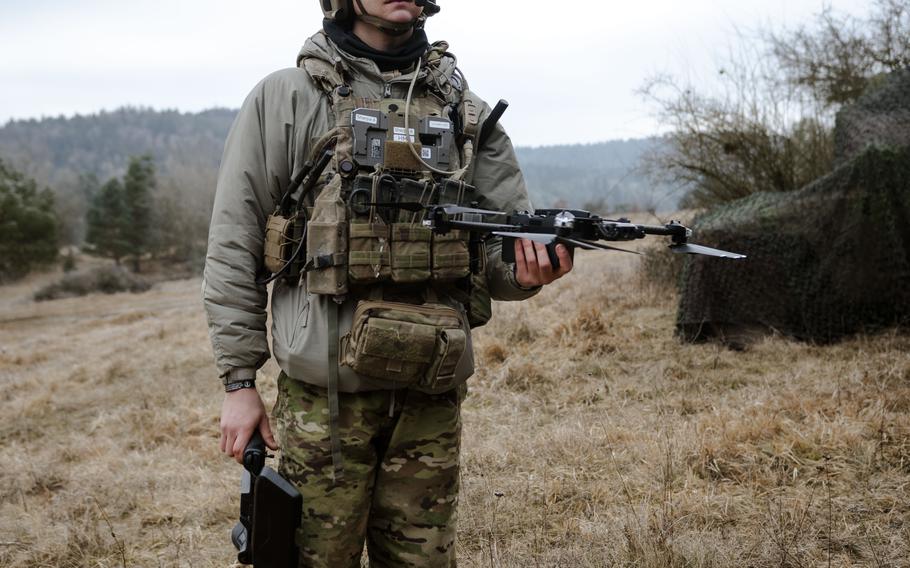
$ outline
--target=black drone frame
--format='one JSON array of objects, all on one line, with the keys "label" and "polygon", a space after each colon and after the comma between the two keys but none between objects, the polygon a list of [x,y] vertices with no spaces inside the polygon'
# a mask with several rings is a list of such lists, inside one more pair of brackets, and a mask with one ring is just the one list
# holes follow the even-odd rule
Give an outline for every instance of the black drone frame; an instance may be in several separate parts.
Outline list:
[{"label": "black drone frame", "polygon": [[[507,215],[503,212],[451,205],[434,205],[408,204],[398,203],[397,207],[426,210],[423,224],[435,232],[443,234],[453,230],[463,230],[483,233],[504,238],[503,259],[508,262],[514,262],[514,249],[511,243],[516,239],[526,239],[546,245],[551,264],[557,269],[560,265],[555,249],[557,244],[562,244],[572,251],[576,248],[591,250],[612,250],[636,254],[640,253],[598,242],[634,241],[650,235],[671,237],[670,250],[675,253],[700,255],[732,259],[745,259],[745,255],[687,242],[693,231],[677,221],[672,221],[664,225],[648,225],[636,224],[624,218],[614,220],[602,218],[587,211],[562,209],[538,209],[533,212],[519,212]],[[492,223],[484,221],[484,216],[505,215],[504,223]]]}]

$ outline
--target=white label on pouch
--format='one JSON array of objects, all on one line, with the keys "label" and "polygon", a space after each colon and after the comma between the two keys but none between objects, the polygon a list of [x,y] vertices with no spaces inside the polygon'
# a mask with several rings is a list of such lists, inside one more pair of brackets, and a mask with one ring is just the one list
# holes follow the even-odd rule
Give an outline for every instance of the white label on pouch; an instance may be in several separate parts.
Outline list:
[{"label": "white label on pouch", "polygon": [[379,123],[377,117],[370,116],[366,115],[356,114],[354,116],[355,121],[360,122],[376,125]]}]

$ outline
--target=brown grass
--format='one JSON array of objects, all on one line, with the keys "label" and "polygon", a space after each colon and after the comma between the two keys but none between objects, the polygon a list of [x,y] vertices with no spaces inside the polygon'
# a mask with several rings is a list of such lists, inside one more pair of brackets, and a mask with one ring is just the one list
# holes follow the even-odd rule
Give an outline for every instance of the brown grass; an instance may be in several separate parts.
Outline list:
[{"label": "brown grass", "polygon": [[[478,371],[466,400],[459,552],[462,567],[695,567],[910,566],[910,338],[890,333],[822,347],[770,338],[738,353],[711,345],[681,345],[672,334],[675,306],[672,290],[639,289],[631,255],[580,254],[577,272],[525,304],[497,304],[495,321],[477,334]],[[0,291],[0,567],[229,566],[233,557],[227,534],[237,515],[239,467],[218,455],[219,394],[196,280],[159,284],[151,292],[32,303],[25,284]],[[274,400],[274,364],[267,366],[263,382],[267,401]]]}]

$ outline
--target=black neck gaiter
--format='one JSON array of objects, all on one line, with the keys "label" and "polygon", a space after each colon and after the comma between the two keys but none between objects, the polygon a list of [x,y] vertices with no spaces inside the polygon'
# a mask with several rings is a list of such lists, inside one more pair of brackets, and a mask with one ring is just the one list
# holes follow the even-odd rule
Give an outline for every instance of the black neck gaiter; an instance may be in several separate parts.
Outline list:
[{"label": "black neck gaiter", "polygon": [[347,53],[356,57],[365,58],[374,61],[382,72],[407,69],[430,48],[425,31],[421,29],[415,30],[412,35],[404,45],[392,51],[379,51],[369,46],[348,29],[331,20],[325,19],[323,23],[323,29],[332,41],[341,49]]}]

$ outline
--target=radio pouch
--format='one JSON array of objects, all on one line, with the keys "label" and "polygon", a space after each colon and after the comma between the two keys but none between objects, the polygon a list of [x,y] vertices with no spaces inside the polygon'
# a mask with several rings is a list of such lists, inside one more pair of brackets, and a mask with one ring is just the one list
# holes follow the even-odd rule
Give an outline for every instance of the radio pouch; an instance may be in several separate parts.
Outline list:
[{"label": "radio pouch", "polygon": [[296,260],[292,257],[297,250],[304,235],[305,221],[304,216],[296,213],[288,217],[275,213],[268,218],[266,227],[264,251],[264,264],[267,270],[274,274],[284,270],[287,264]]}]

